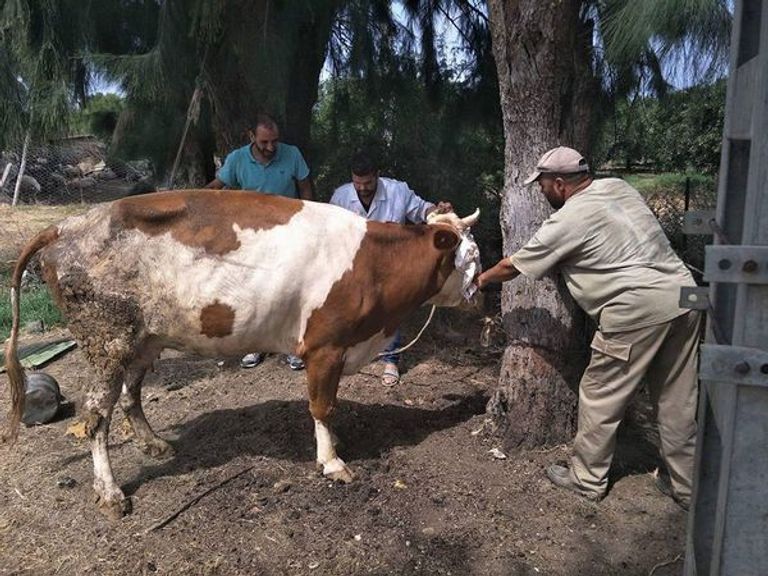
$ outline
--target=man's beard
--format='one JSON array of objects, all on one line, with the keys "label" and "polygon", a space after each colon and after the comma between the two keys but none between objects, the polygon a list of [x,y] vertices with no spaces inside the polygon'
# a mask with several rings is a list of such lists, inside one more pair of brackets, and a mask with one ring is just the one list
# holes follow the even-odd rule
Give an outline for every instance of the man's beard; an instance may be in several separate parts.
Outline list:
[{"label": "man's beard", "polygon": [[261,148],[256,144],[254,144],[254,146],[261,156],[268,159],[272,159],[276,153],[276,149],[271,151],[265,148]]}]

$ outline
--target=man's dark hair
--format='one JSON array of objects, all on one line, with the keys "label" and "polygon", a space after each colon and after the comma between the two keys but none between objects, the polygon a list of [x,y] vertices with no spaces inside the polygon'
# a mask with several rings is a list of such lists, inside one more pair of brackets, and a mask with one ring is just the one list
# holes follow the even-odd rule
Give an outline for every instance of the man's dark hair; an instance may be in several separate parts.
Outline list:
[{"label": "man's dark hair", "polygon": [[270,115],[266,113],[258,113],[255,119],[255,123],[253,127],[255,129],[261,126],[270,129],[278,129],[278,125],[275,119]]},{"label": "man's dark hair", "polygon": [[351,173],[356,176],[366,176],[378,171],[378,166],[370,154],[365,151],[358,151],[353,156],[350,163]]}]

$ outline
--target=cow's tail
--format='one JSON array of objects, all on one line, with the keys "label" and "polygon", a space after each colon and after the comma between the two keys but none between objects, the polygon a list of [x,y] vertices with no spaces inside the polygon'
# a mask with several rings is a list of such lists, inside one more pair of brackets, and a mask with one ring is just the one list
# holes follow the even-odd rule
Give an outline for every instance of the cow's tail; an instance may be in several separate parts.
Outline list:
[{"label": "cow's tail", "polygon": [[18,358],[18,336],[20,320],[20,291],[22,275],[31,258],[40,250],[54,241],[58,238],[58,228],[53,226],[44,230],[28,243],[19,256],[12,276],[11,293],[12,323],[10,336],[5,347],[5,363],[10,384],[11,398],[11,406],[7,420],[6,429],[2,435],[2,441],[7,442],[13,442],[17,439],[19,426],[24,410],[25,397],[24,370]]}]

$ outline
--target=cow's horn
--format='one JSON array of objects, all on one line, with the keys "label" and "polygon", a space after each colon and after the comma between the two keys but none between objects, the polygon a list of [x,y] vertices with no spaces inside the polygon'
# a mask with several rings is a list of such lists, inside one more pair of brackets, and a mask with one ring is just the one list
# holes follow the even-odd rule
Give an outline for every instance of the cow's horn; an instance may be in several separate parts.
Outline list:
[{"label": "cow's horn", "polygon": [[479,218],[480,214],[480,210],[481,209],[477,208],[474,213],[468,216],[461,219],[462,222],[466,228],[470,228],[476,223]]}]

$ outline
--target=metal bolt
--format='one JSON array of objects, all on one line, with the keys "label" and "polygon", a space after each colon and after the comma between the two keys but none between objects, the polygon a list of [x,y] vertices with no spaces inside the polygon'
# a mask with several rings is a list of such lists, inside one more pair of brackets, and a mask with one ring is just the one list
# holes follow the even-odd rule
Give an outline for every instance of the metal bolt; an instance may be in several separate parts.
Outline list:
[{"label": "metal bolt", "polygon": [[739,374],[744,375],[748,374],[750,370],[750,365],[745,361],[744,361],[737,363],[734,367],[734,371]]},{"label": "metal bolt", "polygon": [[761,372],[764,374],[768,375],[768,363],[761,365]]},{"label": "metal bolt", "polygon": [[727,259],[721,259],[718,263],[718,265],[719,269],[724,270],[728,270],[731,266],[731,261]]},{"label": "metal bolt", "polygon": [[747,273],[752,273],[756,271],[757,269],[757,264],[758,263],[753,260],[747,260],[743,265],[742,270]]}]

